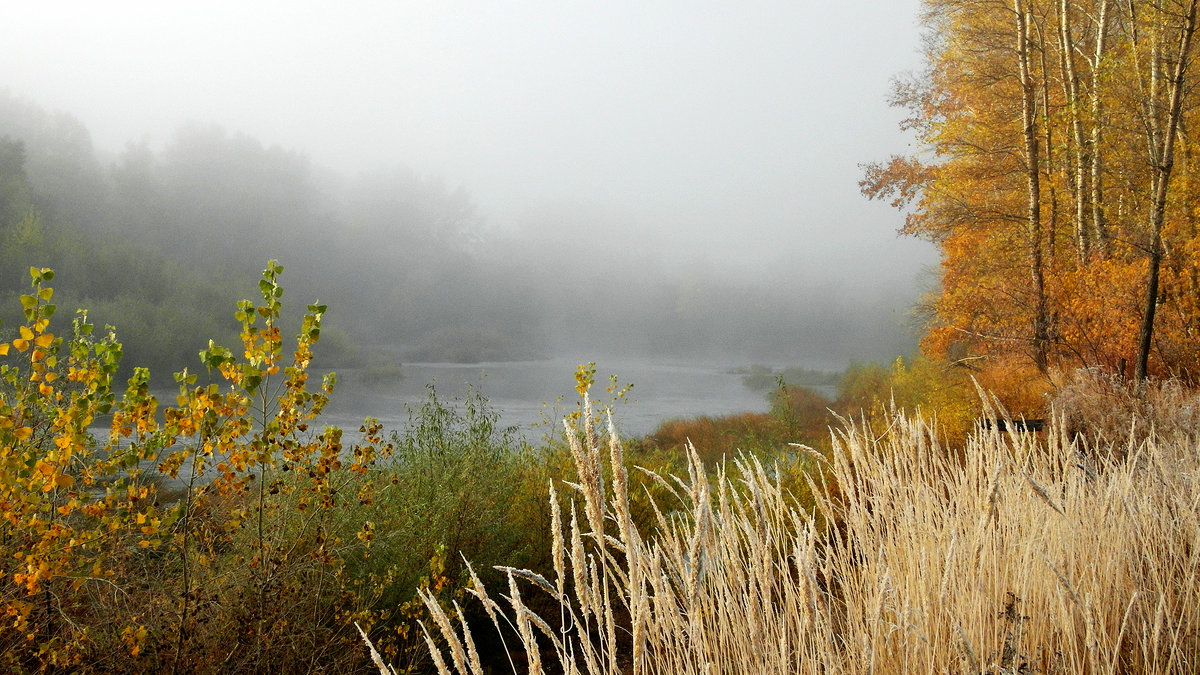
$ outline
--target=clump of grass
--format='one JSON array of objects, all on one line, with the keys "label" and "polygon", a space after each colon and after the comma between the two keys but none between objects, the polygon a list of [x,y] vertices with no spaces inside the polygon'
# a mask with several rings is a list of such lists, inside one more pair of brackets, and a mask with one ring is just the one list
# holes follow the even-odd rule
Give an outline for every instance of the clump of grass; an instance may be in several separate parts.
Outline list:
[{"label": "clump of grass", "polygon": [[[587,405],[581,428],[567,428],[580,479],[568,493],[551,492],[552,569],[543,573],[502,567],[509,593],[499,597],[478,582],[471,587],[497,629],[518,637],[512,670],[611,673],[1127,672],[1134,673],[1194,672],[1200,659],[1200,460],[1192,447],[1148,437],[1125,454],[1100,453],[1084,462],[1079,448],[1057,429],[1041,438],[976,428],[960,452],[948,452],[926,421],[897,413],[884,434],[848,421],[836,435],[823,477],[811,485],[818,517],[794,506],[775,469],[745,455],[710,481],[694,448],[688,448],[687,476],[643,475],[671,496],[654,504],[655,524],[638,530],[627,512],[631,486],[619,437],[597,433]],[[434,658],[440,673],[482,673],[471,653],[480,627],[440,619],[426,629],[444,640],[449,658]],[[551,609],[536,614],[527,597],[549,597]],[[448,617],[459,612],[445,610],[428,597],[431,614]]]},{"label": "clump of grass", "polygon": [[1138,441],[1152,437],[1167,443],[1183,443],[1195,440],[1200,432],[1200,393],[1174,378],[1156,382],[1135,382],[1101,368],[1079,369],[1062,379],[1051,402],[1055,413],[1062,418],[1064,431],[1073,436],[1086,436],[1094,442],[1121,444],[1131,439]]}]

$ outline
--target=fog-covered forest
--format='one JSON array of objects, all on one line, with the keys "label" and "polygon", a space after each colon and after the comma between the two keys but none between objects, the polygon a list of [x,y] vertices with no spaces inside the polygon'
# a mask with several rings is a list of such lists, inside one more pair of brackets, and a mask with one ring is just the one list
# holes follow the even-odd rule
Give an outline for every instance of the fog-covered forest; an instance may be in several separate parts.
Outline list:
[{"label": "fog-covered forest", "polygon": [[245,296],[268,258],[286,265],[293,297],[332,306],[324,356],[333,364],[362,358],[362,350],[381,345],[397,346],[405,360],[465,362],[545,358],[569,347],[577,353],[739,360],[802,360],[823,365],[906,352],[911,340],[906,314],[913,290],[904,287],[869,298],[821,277],[820,269],[780,269],[765,260],[761,268],[733,272],[713,258],[678,261],[633,239],[605,236],[626,226],[612,213],[544,209],[530,215],[519,231],[498,231],[473,204],[470,188],[398,163],[393,169],[345,176],[312,164],[301,148],[268,147],[253,138],[209,125],[183,125],[162,148],[132,142],[115,154],[93,148],[87,127],[69,112],[49,111],[10,92],[0,94],[4,209],[0,226],[4,305],[10,312],[27,283],[24,269],[32,263],[57,269],[61,306],[89,308],[94,321],[115,325],[132,359],[166,372],[191,364],[208,337],[228,335],[233,326],[226,316],[235,299]]}]

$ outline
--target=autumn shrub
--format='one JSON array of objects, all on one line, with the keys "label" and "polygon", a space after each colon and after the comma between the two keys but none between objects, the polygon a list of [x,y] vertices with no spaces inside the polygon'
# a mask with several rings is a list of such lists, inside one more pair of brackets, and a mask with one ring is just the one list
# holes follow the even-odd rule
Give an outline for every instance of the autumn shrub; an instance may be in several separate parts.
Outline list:
[{"label": "autumn shrub", "polygon": [[689,442],[705,447],[704,458],[709,465],[718,465],[726,458],[731,458],[741,451],[756,451],[774,449],[781,439],[783,428],[779,421],[771,415],[763,413],[743,413],[720,417],[702,416],[686,419],[665,420],[650,434],[636,444],[637,450],[641,456],[657,455],[663,461],[682,468],[686,461],[686,449]]},{"label": "autumn shrub", "polygon": [[[191,573],[196,594],[210,600],[194,609],[183,661],[190,663],[220,654],[220,672],[252,671],[262,663],[285,670],[332,669],[342,673],[363,667],[362,653],[347,649],[343,639],[354,623],[375,638],[381,652],[403,672],[423,672],[429,662],[418,622],[430,620],[417,589],[447,600],[457,597],[467,578],[462,566],[463,555],[479,561],[522,560],[529,532],[513,524],[527,451],[511,429],[498,426],[498,415],[477,392],[471,391],[462,399],[442,400],[431,385],[422,404],[410,407],[408,424],[385,440],[378,424],[365,424],[359,431],[364,440],[351,450],[355,465],[346,458],[315,473],[329,488],[317,495],[308,488],[314,477],[311,467],[284,465],[267,489],[266,537],[276,543],[264,558],[270,574],[270,603],[258,605],[254,558],[259,536],[253,505],[243,502],[204,515],[209,527],[232,520],[238,524],[194,556],[197,568]],[[245,633],[254,634],[259,623],[273,627],[264,640],[269,651],[261,658],[254,649],[228,650],[228,644],[246,643]],[[378,462],[358,455],[369,448],[387,449]],[[322,504],[321,499],[337,500],[334,508]],[[154,623],[170,625],[170,616]]]},{"label": "autumn shrub", "polygon": [[[136,463],[140,457],[115,443],[100,448],[88,430],[99,416],[117,411],[117,416],[137,411],[143,404],[129,397],[117,399],[115,377],[122,350],[112,334],[96,337],[84,313],[76,317],[68,336],[51,332],[53,289],[45,285],[54,278],[52,269],[31,268],[32,293],[20,297],[24,319],[11,340],[0,345],[0,508],[3,512],[0,533],[0,661],[6,670],[79,667],[94,640],[109,637],[108,616],[93,610],[88,601],[92,594],[106,595],[125,558],[152,543],[152,531],[159,521],[147,488],[122,476],[122,470]],[[139,627],[129,621],[122,627],[135,635]]]},{"label": "autumn shrub", "polygon": [[[512,672],[665,673],[1079,672],[1191,673],[1200,662],[1200,500],[1200,460],[1191,444],[1147,441],[1126,457],[1110,453],[1093,463],[1079,462],[1079,448],[1054,429],[1044,438],[975,427],[960,456],[941,447],[941,434],[925,421],[898,412],[884,434],[861,422],[843,426],[826,461],[840,491],[818,490],[817,508],[834,527],[825,527],[795,503],[766,465],[747,455],[737,459],[738,479],[721,470],[711,478],[693,449],[684,478],[648,474],[670,496],[660,504],[653,527],[639,528],[630,514],[631,475],[625,471],[624,447],[610,425],[607,436],[568,429],[578,478],[550,490],[551,563],[543,569],[500,568],[506,577],[502,592],[473,576],[468,591],[492,618],[494,629],[512,630]],[[483,673],[479,654],[480,627],[462,620],[462,603],[445,604],[422,593],[434,620],[425,628],[445,644],[431,651],[439,673]],[[537,611],[530,598],[549,598],[550,610]]]},{"label": "autumn shrub", "polygon": [[948,362],[920,356],[912,359],[897,358],[890,369],[876,364],[852,365],[843,376],[834,408],[845,418],[864,420],[880,434],[887,429],[896,411],[903,411],[910,415],[921,415],[930,420],[943,436],[943,440],[950,446],[960,445],[973,427],[981,412],[980,399],[970,371]]},{"label": "autumn shrub", "polygon": [[[732,475],[737,476],[740,470],[733,460],[742,455],[753,456],[771,468],[802,503],[810,505],[808,479],[818,475],[820,469],[812,464],[813,454],[829,449],[830,425],[837,421],[830,409],[831,402],[810,387],[781,384],[769,395],[770,409],[768,413],[744,413],[719,417],[704,416],[688,419],[667,420],[645,437],[626,440],[627,471],[633,471],[635,466],[664,475],[682,475],[688,471],[689,453],[696,452],[710,471],[726,470]],[[656,481],[641,481],[635,471],[634,480],[640,483],[630,499],[634,520],[640,525],[653,525],[655,514],[654,500],[667,497]]]},{"label": "autumn shrub", "polygon": [[[426,399],[410,409],[407,425],[388,434],[375,422],[367,420],[354,446],[343,446],[341,430],[326,428],[317,434],[318,446],[276,442],[285,449],[279,458],[260,457],[260,480],[247,483],[248,489],[228,490],[234,501],[220,522],[239,523],[195,573],[195,587],[219,597],[208,620],[189,629],[189,640],[203,647],[183,660],[191,664],[234,642],[248,646],[218,669],[227,671],[334,669],[341,673],[363,667],[362,653],[345,648],[354,623],[378,639],[381,651],[406,672],[421,672],[428,663],[418,622],[430,620],[418,591],[451,601],[467,579],[462,566],[463,556],[482,561],[522,560],[531,547],[521,495],[530,452],[513,429],[499,426],[499,413],[474,389],[460,399],[442,400],[431,384]],[[272,431],[272,421],[266,417],[259,427]],[[281,404],[276,413],[300,407]]]},{"label": "autumn shrub", "polygon": [[876,363],[857,363],[852,363],[843,373],[838,386],[838,396],[834,404],[836,409],[843,415],[858,417],[861,411],[871,411],[887,405],[890,398],[890,371],[885,367]]},{"label": "autumn shrub", "polygon": [[830,425],[836,421],[830,410],[834,403],[810,387],[782,384],[769,395],[771,415],[782,428],[783,434],[793,442],[817,443],[828,437]]},{"label": "autumn shrub", "polygon": [[829,409],[833,403],[809,387],[780,384],[768,396],[770,408],[768,413],[742,413],[718,417],[708,416],[667,420],[645,437],[629,440],[629,455],[639,462],[659,460],[658,466],[681,471],[686,470],[687,447],[689,443],[696,447],[706,465],[716,466],[743,452],[774,458],[787,450],[789,443],[820,444],[828,437],[828,429],[834,418]]},{"label": "autumn shrub", "polygon": [[991,394],[994,400],[1000,404],[1006,414],[1015,419],[1041,419],[1049,415],[1049,395],[1053,388],[1051,380],[1046,374],[1039,372],[1029,360],[1006,355],[1001,355],[981,360],[982,365],[971,373],[978,385]]},{"label": "autumn shrub", "polygon": [[[0,666],[9,671],[61,669],[149,672],[290,672],[316,670],[352,672],[369,664],[357,649],[354,622],[393,629],[395,658],[421,654],[399,629],[426,615],[414,589],[451,593],[448,574],[458,560],[454,552],[428,542],[444,536],[472,537],[465,520],[439,528],[394,517],[397,511],[470,517],[491,533],[498,526],[479,509],[455,511],[438,489],[454,487],[456,495],[502,505],[510,484],[502,470],[488,491],[491,464],[447,475],[412,451],[399,462],[377,423],[365,422],[355,443],[343,444],[342,430],[318,424],[337,377],[329,373],[316,388],[309,386],[309,371],[326,307],[312,304],[300,320],[294,351],[285,356],[282,323],[282,267],[272,260],[259,283],[261,302],[240,301],[235,314],[242,344],[236,351],[211,342],[199,355],[211,382],[203,385],[188,371],[177,373],[178,395],[164,407],[150,391],[150,371],[135,367],[123,391],[115,383],[123,351],[112,332],[98,338],[82,312],[68,337],[51,333],[53,271],[32,269],[33,292],[20,298],[25,321],[0,348],[0,580]],[[486,557],[488,541],[474,549],[463,539],[449,542]],[[426,427],[426,434],[451,433],[451,426]],[[410,530],[428,537],[414,547]]]},{"label": "autumn shrub", "polygon": [[[155,600],[188,609],[186,614],[161,616],[149,625],[156,629],[158,663],[193,671],[231,672],[336,670],[346,672],[361,668],[364,662],[345,653],[345,638],[356,634],[351,624],[357,620],[367,625],[399,613],[401,620],[413,618],[396,611],[399,587],[410,591],[420,583],[437,591],[445,585],[438,562],[427,556],[422,563],[434,566],[422,576],[412,573],[409,558],[381,559],[374,569],[363,571],[364,564],[374,560],[374,522],[383,519],[371,508],[376,493],[389,482],[389,470],[364,456],[366,447],[386,449],[378,424],[365,424],[360,430],[365,440],[343,453],[338,431],[323,430],[335,450],[316,463],[281,461],[249,484],[249,490],[222,493],[218,480],[188,494],[192,507],[186,540],[148,572],[171,580]],[[382,618],[375,607],[382,597],[390,609]]]}]

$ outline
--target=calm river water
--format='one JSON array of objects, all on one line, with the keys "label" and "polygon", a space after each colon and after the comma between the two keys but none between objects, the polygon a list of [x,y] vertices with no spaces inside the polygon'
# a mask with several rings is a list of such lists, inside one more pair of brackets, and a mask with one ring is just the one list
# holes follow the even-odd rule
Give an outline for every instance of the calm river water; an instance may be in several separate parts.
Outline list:
[{"label": "calm river water", "polygon": [[[428,363],[404,363],[400,378],[369,384],[364,382],[366,373],[355,369],[338,369],[339,383],[325,417],[326,423],[339,425],[349,434],[368,416],[380,419],[388,429],[401,429],[408,418],[406,405],[419,404],[426,396],[426,384],[433,382],[442,401],[462,396],[468,386],[475,386],[488,400],[492,408],[501,414],[501,424],[519,426],[531,440],[539,436],[545,428],[532,426],[552,414],[561,425],[561,412],[568,412],[576,403],[574,372],[580,361],[554,359],[539,361],[468,364]],[[617,375],[621,384],[634,384],[627,402],[614,407],[614,420],[624,435],[645,435],[666,419],[756,411],[763,412],[769,407],[765,393],[747,388],[736,370],[741,364],[701,364],[643,360],[598,361],[593,398],[607,400],[604,390],[610,374]],[[557,397],[564,397],[558,413],[553,412]]]}]

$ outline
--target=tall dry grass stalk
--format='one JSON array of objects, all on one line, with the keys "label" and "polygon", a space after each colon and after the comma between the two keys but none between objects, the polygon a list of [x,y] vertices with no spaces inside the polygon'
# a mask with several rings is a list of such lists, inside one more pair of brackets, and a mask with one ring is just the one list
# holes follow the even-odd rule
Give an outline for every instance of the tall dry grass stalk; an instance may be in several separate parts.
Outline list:
[{"label": "tall dry grass stalk", "polygon": [[[692,449],[688,478],[646,474],[675,497],[654,505],[657,521],[652,532],[638,533],[631,524],[621,444],[610,425],[606,439],[597,438],[588,409],[584,432],[568,429],[581,478],[565,524],[554,495],[554,579],[510,568],[506,611],[479,585],[473,589],[498,627],[521,638],[522,667],[576,673],[1179,673],[1200,671],[1200,453],[1195,445],[1165,445],[1149,440],[1124,453],[1084,453],[1053,430],[1044,439],[977,429],[960,452],[947,452],[924,421],[899,415],[881,438],[853,422],[835,435],[835,449],[812,486],[822,518],[798,511],[771,469],[746,456],[710,480]],[[464,621],[457,629],[428,597],[455,670],[438,659],[440,672],[483,673],[478,661],[462,654],[472,635]],[[537,616],[521,593],[545,593],[556,607],[552,616]],[[576,516],[579,497],[586,518]]]}]

